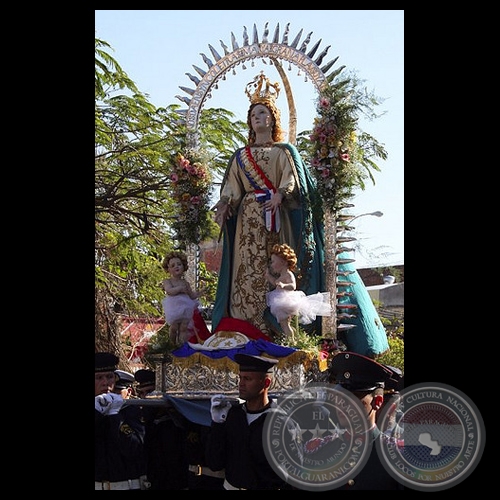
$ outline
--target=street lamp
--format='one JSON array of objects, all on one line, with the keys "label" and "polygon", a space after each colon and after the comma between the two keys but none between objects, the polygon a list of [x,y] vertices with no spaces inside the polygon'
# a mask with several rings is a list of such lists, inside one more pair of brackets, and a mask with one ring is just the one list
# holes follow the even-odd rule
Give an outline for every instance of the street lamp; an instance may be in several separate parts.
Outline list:
[{"label": "street lamp", "polygon": [[[380,217],[384,214],[380,211],[375,211],[373,212],[360,214],[349,219],[349,215],[344,215],[343,217],[345,221],[349,224],[350,224],[355,220],[364,216],[373,216]],[[344,235],[348,228],[346,228],[348,227],[344,228],[340,236]]]},{"label": "street lamp", "polygon": [[380,211],[374,211],[376,212],[365,213],[358,215],[347,221],[351,224],[354,220],[364,216],[374,216],[379,217],[383,216],[383,213]]}]

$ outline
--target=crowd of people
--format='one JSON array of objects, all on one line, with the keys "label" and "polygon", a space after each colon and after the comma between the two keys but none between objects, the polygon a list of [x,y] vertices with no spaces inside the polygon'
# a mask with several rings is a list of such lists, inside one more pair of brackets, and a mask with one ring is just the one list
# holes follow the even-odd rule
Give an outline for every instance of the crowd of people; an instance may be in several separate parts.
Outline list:
[{"label": "crowd of people", "polygon": [[205,457],[205,444],[208,427],[192,422],[175,409],[161,404],[125,404],[128,399],[143,399],[155,392],[155,371],[142,369],[132,374],[117,368],[120,359],[112,353],[98,352],[95,356],[95,490],[123,490],[127,489],[156,490],[223,489],[224,471],[212,471],[207,465]]},{"label": "crowd of people", "polygon": [[[267,418],[277,408],[278,400],[269,394],[277,359],[237,353],[235,359],[239,366],[239,399],[229,398],[222,394],[211,396],[209,409],[211,424],[204,425],[192,421],[172,406],[145,403],[152,400],[146,396],[155,394],[155,372],[151,370],[140,370],[134,375],[117,369],[118,357],[111,353],[95,353],[95,490],[125,489],[178,490],[192,489],[207,490],[286,490],[301,489],[285,480],[269,462],[264,448],[263,429]],[[392,439],[403,440],[403,430],[394,419],[384,418],[384,422],[392,422],[384,429],[378,429],[377,416],[385,404],[391,404],[393,415],[397,410],[396,398],[402,385],[402,374],[367,357],[349,352],[341,352],[333,358],[329,374],[331,383],[349,391],[357,397],[366,411],[370,439]],[[373,446],[369,459],[359,474],[337,489],[362,490],[395,490],[403,488],[383,467]],[[142,404],[126,405],[127,398],[137,398],[140,390]]]}]

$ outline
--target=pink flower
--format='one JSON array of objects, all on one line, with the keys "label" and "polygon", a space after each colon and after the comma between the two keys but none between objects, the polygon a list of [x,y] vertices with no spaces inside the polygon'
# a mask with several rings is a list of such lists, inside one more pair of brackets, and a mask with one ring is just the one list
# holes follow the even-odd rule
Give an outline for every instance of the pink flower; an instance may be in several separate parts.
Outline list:
[{"label": "pink flower", "polygon": [[322,97],[319,102],[320,106],[320,107],[324,108],[328,108],[330,105],[330,100],[328,98]]},{"label": "pink flower", "polygon": [[187,169],[190,165],[190,164],[189,160],[183,157],[182,156],[179,163],[182,168]]},{"label": "pink flower", "polygon": [[324,178],[328,178],[330,176],[330,172],[328,168],[323,168],[321,171],[321,177]]}]

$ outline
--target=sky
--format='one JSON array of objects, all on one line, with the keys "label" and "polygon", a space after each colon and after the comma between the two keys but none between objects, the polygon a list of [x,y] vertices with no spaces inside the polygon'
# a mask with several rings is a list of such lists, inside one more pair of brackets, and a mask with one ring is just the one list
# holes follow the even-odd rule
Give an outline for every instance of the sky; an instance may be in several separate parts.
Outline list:
[{"label": "sky", "polygon": [[[330,47],[320,66],[338,57],[332,69],[345,65],[342,75],[350,72],[360,80],[365,88],[384,101],[374,109],[380,116],[372,121],[361,119],[360,128],[374,137],[387,151],[387,160],[376,160],[381,172],[374,172],[375,184],[368,180],[364,190],[357,190],[347,213],[360,217],[353,221],[355,241],[349,244],[356,250],[351,253],[357,268],[390,266],[404,264],[404,10],[121,10],[95,10],[95,36],[111,45],[111,54],[140,90],[148,96],[150,102],[159,107],[175,104],[188,108],[177,96],[190,96],[179,87],[196,88],[186,73],[199,76],[193,66],[208,70],[201,53],[214,61],[209,44],[223,57],[223,44],[232,50],[232,34],[241,48],[245,26],[251,44],[255,26],[261,43],[267,22],[270,42],[278,25],[281,43],[285,27],[289,25],[288,44],[301,32],[298,48],[310,33],[306,54],[320,41],[314,60],[326,47]],[[253,66],[246,64],[247,69],[236,68],[236,74],[228,73],[204,104],[205,108],[223,108],[233,112],[238,120],[245,121],[249,103],[244,91],[246,85],[262,70],[274,81],[281,81],[276,69],[259,61]],[[297,133],[311,129],[316,113],[317,90],[293,64],[290,72],[284,63],[293,93],[297,114]],[[285,92],[278,99],[284,129],[288,127],[288,111]],[[383,216],[362,215],[381,211]]]}]

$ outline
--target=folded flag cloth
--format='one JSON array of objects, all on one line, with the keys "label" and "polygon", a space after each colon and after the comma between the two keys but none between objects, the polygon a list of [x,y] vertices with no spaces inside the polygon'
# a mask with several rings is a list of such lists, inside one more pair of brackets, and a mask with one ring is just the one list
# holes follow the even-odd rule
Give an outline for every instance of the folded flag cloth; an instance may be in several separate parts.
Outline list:
[{"label": "folded flag cloth", "polygon": [[[280,228],[280,214],[278,208],[273,215],[272,210],[265,210],[264,213],[266,228],[269,231],[279,232]],[[270,199],[274,191],[267,189],[261,190],[255,190],[255,195],[257,200],[261,203],[270,200]]]}]

